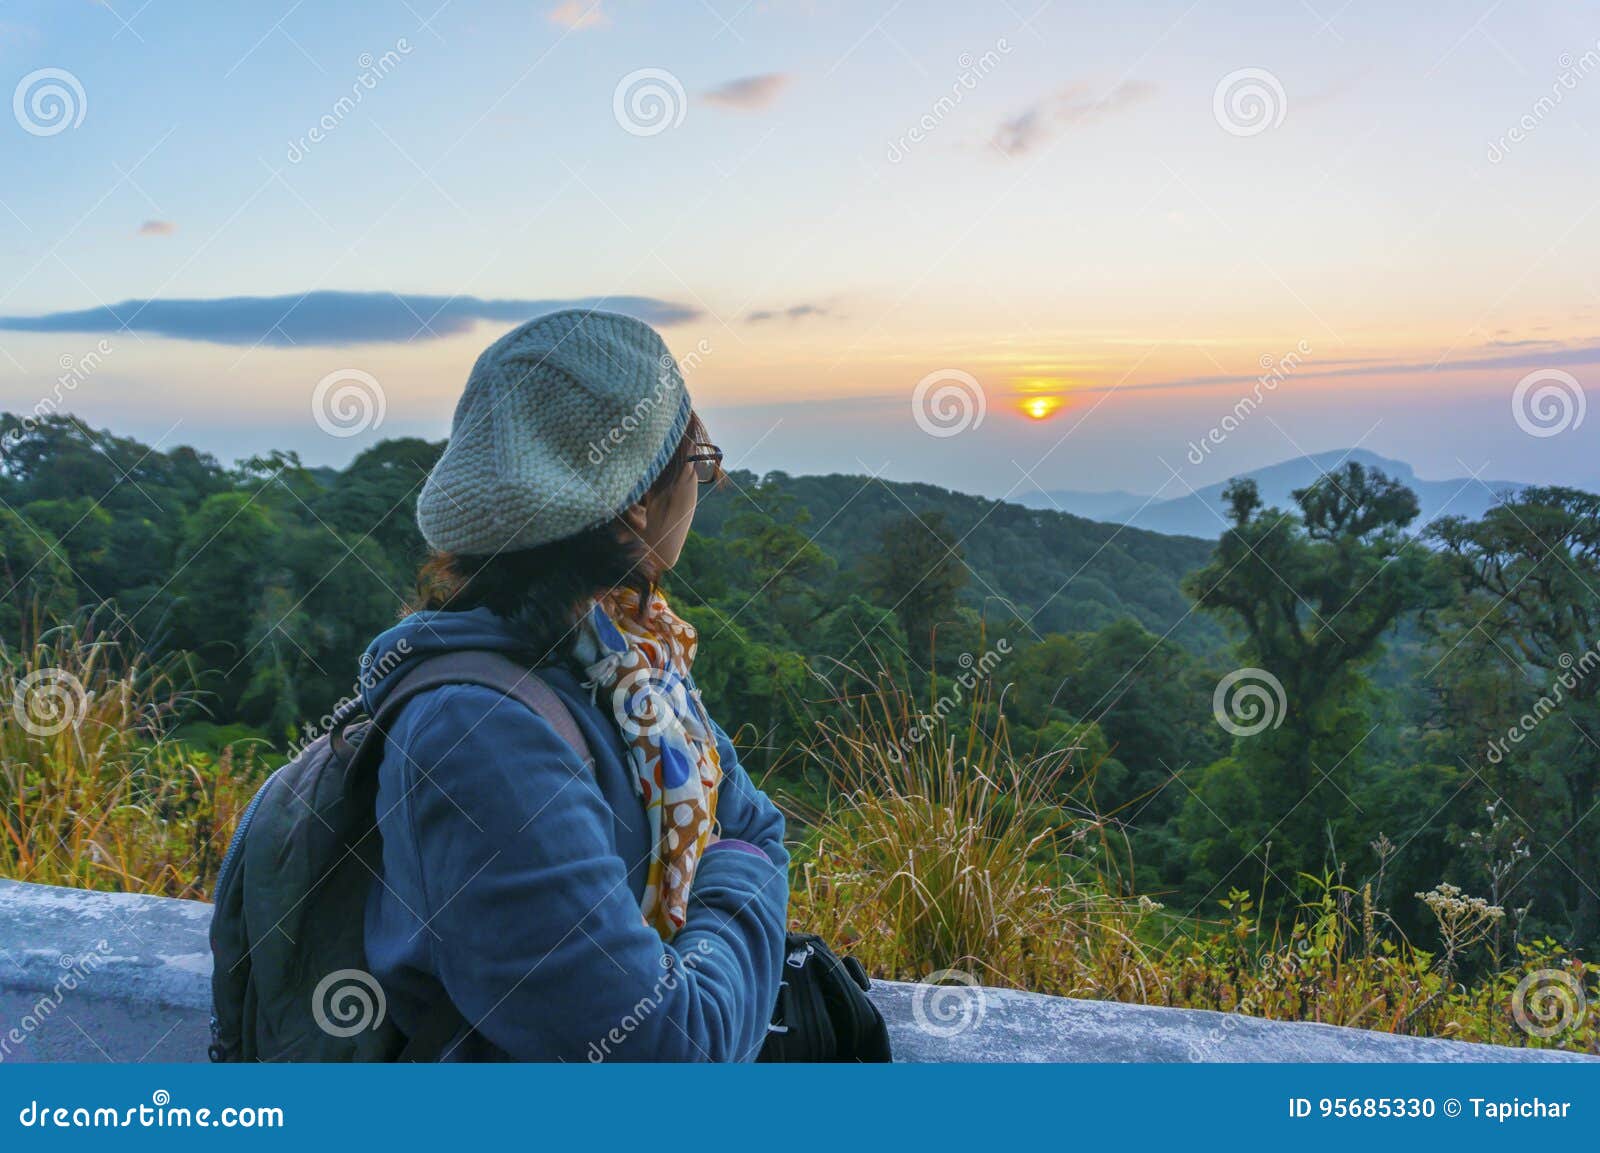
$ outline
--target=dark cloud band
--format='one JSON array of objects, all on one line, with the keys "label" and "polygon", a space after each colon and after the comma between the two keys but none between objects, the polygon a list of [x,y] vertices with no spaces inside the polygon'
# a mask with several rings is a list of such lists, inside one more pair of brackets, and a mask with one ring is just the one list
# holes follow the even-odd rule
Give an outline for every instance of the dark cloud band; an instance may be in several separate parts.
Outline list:
[{"label": "dark cloud band", "polygon": [[699,308],[642,296],[593,297],[567,300],[485,299],[468,296],[437,296],[375,292],[318,291],[300,295],[192,300],[131,300],[113,306],[28,317],[0,317],[0,330],[45,333],[139,332],[167,338],[231,345],[318,346],[425,341],[463,333],[481,321],[514,324],[546,312],[564,308],[586,308],[623,313],[656,325],[668,326],[698,318]]}]

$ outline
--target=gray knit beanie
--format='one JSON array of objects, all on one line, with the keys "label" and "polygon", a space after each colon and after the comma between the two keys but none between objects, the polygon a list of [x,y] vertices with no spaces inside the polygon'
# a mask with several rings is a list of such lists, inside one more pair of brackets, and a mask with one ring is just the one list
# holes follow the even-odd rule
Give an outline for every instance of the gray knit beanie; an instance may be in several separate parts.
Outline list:
[{"label": "gray knit beanie", "polygon": [[692,406],[678,367],[659,335],[641,320],[604,312],[565,310],[533,319],[500,338],[479,356],[455,410],[449,444],[425,482],[416,510],[423,539],[434,549],[478,556],[539,546],[602,524],[640,500],[660,475],[684,434]]}]

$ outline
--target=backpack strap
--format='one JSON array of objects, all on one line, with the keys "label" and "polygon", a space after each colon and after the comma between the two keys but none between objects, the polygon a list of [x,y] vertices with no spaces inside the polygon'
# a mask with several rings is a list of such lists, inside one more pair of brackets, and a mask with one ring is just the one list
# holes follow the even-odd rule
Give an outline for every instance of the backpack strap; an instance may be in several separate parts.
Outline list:
[{"label": "backpack strap", "polygon": [[548,722],[561,738],[579,757],[587,769],[595,760],[588,743],[567,705],[534,671],[499,653],[479,650],[460,650],[424,658],[401,676],[372,717],[373,725],[382,733],[396,719],[406,703],[418,694],[448,685],[469,684],[493,689],[518,702]]},{"label": "backpack strap", "polygon": [[[424,658],[401,676],[372,717],[372,727],[382,736],[412,697],[447,685],[470,684],[497,690],[546,720],[589,769],[594,760],[591,748],[567,705],[534,671],[499,653],[479,650],[461,650]],[[446,994],[427,1010],[395,1060],[402,1062],[431,1062],[439,1060],[455,1037],[470,1025]],[[382,742],[368,743],[370,733],[361,747],[378,747]]]}]

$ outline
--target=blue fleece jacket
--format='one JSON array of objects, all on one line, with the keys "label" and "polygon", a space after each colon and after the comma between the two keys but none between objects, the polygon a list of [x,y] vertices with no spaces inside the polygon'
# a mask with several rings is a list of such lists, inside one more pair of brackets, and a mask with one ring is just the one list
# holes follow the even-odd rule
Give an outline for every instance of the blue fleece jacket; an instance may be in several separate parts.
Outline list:
[{"label": "blue fleece jacket", "polygon": [[[751,1060],[759,1049],[778,993],[789,894],[783,817],[744,772],[723,730],[716,730],[724,777],[717,806],[718,835],[762,850],[712,846],[697,868],[686,923],[669,945],[643,922],[640,909],[650,851],[648,827],[616,727],[567,668],[546,666],[539,674],[569,707],[596,757],[590,771],[543,718],[492,690],[463,684],[434,690],[411,699],[392,728],[381,764],[377,805],[383,862],[365,908],[368,963],[389,994],[389,1011],[402,1031],[415,1031],[429,1007],[446,994],[472,1026],[448,1051],[447,1060]],[[363,661],[363,697],[373,710],[412,661],[446,650],[477,649],[530,658],[528,642],[516,625],[482,610],[413,614],[375,639]]]}]

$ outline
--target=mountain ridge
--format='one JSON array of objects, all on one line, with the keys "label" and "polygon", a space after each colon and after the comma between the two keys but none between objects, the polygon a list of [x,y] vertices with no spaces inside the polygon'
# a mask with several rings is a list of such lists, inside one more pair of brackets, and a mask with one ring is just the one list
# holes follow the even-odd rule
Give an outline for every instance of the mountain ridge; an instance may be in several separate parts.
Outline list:
[{"label": "mountain ridge", "polygon": [[1069,490],[1040,490],[1016,499],[1026,507],[1052,510],[1092,520],[1169,535],[1217,539],[1229,523],[1223,492],[1232,479],[1255,479],[1266,505],[1293,508],[1292,492],[1348,461],[1379,469],[1409,487],[1418,497],[1420,513],[1410,529],[1415,532],[1442,515],[1460,515],[1474,520],[1494,505],[1502,494],[1513,493],[1529,486],[1523,482],[1478,479],[1467,477],[1439,480],[1421,480],[1411,465],[1364,449],[1345,449],[1305,455],[1240,473],[1234,477],[1170,498],[1133,495],[1131,503],[1114,508],[1115,493]]}]

